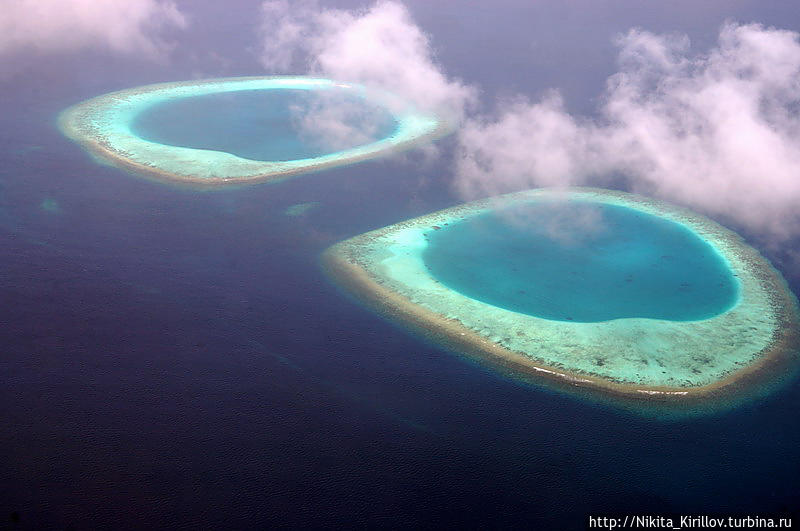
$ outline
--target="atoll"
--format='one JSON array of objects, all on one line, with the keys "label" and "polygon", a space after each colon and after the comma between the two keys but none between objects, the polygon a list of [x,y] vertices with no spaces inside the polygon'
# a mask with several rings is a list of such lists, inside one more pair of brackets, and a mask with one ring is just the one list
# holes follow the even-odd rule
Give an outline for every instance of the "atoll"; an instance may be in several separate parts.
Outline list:
[{"label": "atoll", "polygon": [[[368,90],[361,86],[324,79],[304,77],[242,77],[157,84],[128,89],[103,95],[75,105],[63,111],[59,117],[59,126],[64,134],[81,145],[100,160],[157,180],[199,186],[212,186],[282,180],[298,174],[361,161],[410,147],[420,142],[448,132],[448,126],[438,117],[418,111],[391,95]],[[316,91],[345,90],[376,105],[382,105],[393,115],[397,125],[391,135],[366,144],[312,158],[293,160],[267,161],[246,159],[223,151],[162,144],[145,139],[135,133],[132,125],[139,114],[155,105],[184,98],[239,91],[265,91],[282,89]]]},{"label": "atoll", "polygon": [[[778,271],[741,237],[708,218],[663,202],[623,192],[585,188],[531,190],[464,204],[360,235],[330,247],[323,255],[323,265],[333,280],[382,313],[399,320],[453,350],[530,381],[568,390],[578,389],[626,400],[677,402],[721,396],[778,374],[797,361],[800,324],[797,301]],[[716,314],[703,319],[685,320],[634,317],[582,322],[542,318],[484,302],[449,287],[432,273],[425,257],[432,234],[488,212],[555,199],[590,202],[627,208],[679,224],[711,246],[725,263],[738,286],[733,299]]]}]

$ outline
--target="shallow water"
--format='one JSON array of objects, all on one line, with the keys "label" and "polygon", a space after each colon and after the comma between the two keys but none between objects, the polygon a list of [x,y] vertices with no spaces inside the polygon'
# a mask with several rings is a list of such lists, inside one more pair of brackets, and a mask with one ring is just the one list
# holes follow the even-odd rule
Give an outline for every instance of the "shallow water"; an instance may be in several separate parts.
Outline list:
[{"label": "shallow water", "polygon": [[167,145],[227,152],[246,159],[266,161],[282,161],[312,158],[365,144],[391,135],[397,124],[388,112],[356,95],[341,91],[326,90],[323,94],[308,90],[286,89],[271,89],[230,92],[182,98],[155,105],[142,112],[132,124],[132,131],[143,139]]},{"label": "shallow water", "polygon": [[484,214],[429,232],[429,245],[423,257],[432,274],[450,288],[476,299],[514,311],[553,320],[584,322],[594,322],[620,318],[646,318],[682,321],[706,319],[725,311],[736,301],[738,292],[736,281],[724,260],[711,246],[685,227],[674,222],[628,208],[585,201],[556,202],[548,200],[531,205],[518,206]]}]

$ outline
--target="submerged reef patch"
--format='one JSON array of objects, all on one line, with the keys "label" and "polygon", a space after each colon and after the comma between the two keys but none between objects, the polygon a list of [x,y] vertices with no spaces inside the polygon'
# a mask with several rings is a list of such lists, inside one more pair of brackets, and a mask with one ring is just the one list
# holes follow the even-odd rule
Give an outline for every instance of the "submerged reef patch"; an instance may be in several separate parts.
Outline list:
[{"label": "submerged reef patch", "polygon": [[291,205],[284,210],[284,214],[289,217],[299,217],[304,216],[314,209],[318,207],[320,203],[316,201],[311,202],[307,202],[299,203]]},{"label": "submerged reef patch", "polygon": [[[281,180],[303,173],[365,160],[406,148],[448,132],[448,126],[438,117],[417,111],[409,104],[390,94],[368,90],[362,86],[309,77],[243,77],[156,84],[109,93],[75,105],[63,111],[59,117],[59,127],[64,134],[84,147],[95,157],[136,173],[162,181],[200,186],[212,186]],[[187,99],[229,93],[278,90],[321,93],[343,92],[370,105],[383,108],[393,117],[395,124],[387,136],[336,151],[292,160],[256,160],[221,150],[182,145],[172,145],[155,141],[141,134],[137,126],[137,118],[157,106]],[[329,113],[322,117],[330,125]]]},{"label": "submerged reef patch", "polygon": [[55,199],[47,197],[40,203],[40,207],[42,210],[51,214],[61,214],[61,208],[58,202]]},{"label": "submerged reef patch", "polygon": [[[323,265],[333,280],[381,312],[399,320],[449,348],[521,378],[553,388],[607,398],[613,403],[665,403],[682,405],[731,398],[781,378],[797,365],[800,323],[797,301],[778,271],[737,234],[698,214],[652,199],[622,192],[585,188],[531,190],[469,203],[369,232],[332,246],[323,254]],[[623,305],[604,318],[597,312],[582,320],[572,319],[567,309],[544,317],[536,313],[543,307],[559,294],[567,299],[585,295],[564,285],[548,291],[534,284],[553,282],[558,273],[513,277],[504,289],[517,291],[506,300],[480,296],[437,274],[431,260],[431,248],[445,231],[458,231],[487,215],[510,214],[509,224],[531,222],[516,217],[522,209],[535,210],[557,202],[626,209],[638,216],[651,216],[698,241],[690,254],[709,251],[704,259],[718,264],[696,279],[699,284],[716,283],[712,286],[693,286],[668,272],[652,272],[667,276],[643,285],[641,297],[664,297],[663,283],[676,292],[671,305],[698,305],[709,296],[720,299],[704,309],[687,308],[685,315],[672,310],[660,313],[656,306]],[[625,296],[638,279],[624,270],[627,261],[640,276],[651,270],[670,267],[674,257],[660,253],[655,236],[639,235],[632,244],[616,241],[633,239],[632,235],[594,219],[574,225],[568,230],[549,234],[567,248],[584,244],[571,237],[600,229],[606,233],[585,247],[592,267],[612,259],[611,269],[623,269],[605,285],[593,279],[580,288],[605,290],[593,304]],[[526,310],[514,306],[516,300],[529,292],[544,299]],[[453,269],[482,268],[470,259],[454,260]],[[683,276],[700,269],[687,257],[675,257],[674,261],[685,260]],[[507,258],[529,251],[519,247],[508,252]],[[527,243],[533,245],[546,231],[540,231]],[[547,253],[541,253],[540,261],[557,260]],[[692,299],[692,290],[704,289],[699,298]],[[574,264],[579,275],[592,273]],[[499,233],[491,225],[488,238]],[[642,222],[640,230],[649,231],[649,225]]]}]

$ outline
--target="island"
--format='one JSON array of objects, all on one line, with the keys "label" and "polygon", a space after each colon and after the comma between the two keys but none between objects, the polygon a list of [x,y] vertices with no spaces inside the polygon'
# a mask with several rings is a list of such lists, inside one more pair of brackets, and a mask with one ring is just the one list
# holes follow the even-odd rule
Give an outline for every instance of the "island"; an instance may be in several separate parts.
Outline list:
[{"label": "island", "polygon": [[733,398],[755,387],[763,389],[796,370],[800,339],[797,301],[779,272],[740,236],[702,215],[654,199],[618,191],[587,188],[530,190],[468,203],[363,234],[337,244],[325,251],[321,262],[332,280],[383,314],[400,321],[451,350],[528,381],[638,407],[643,403],[685,403]]},{"label": "island", "polygon": [[[437,116],[416,110],[414,106],[392,94],[368,89],[359,85],[312,77],[244,77],[164,83],[133,88],[103,95],[75,105],[63,111],[58,118],[59,129],[68,137],[81,145],[99,160],[159,181],[201,187],[278,181],[307,172],[358,162],[401,150],[448,133],[451,127]],[[261,123],[262,129],[254,132],[253,127],[261,117],[258,109],[227,115],[217,123],[209,122],[206,131],[246,145],[240,149],[230,149],[231,141],[219,147],[198,137],[205,131],[187,128],[194,138],[187,142],[171,142],[160,139],[175,137],[174,132],[143,134],[142,117],[156,118],[168,115],[172,106],[194,104],[198,114],[224,113],[230,106],[226,102],[207,98],[250,98],[248,102],[258,101],[251,96],[275,98],[283,94],[300,92],[326,95],[334,93],[350,97],[349,104],[382,108],[392,119],[392,127],[383,127],[379,138],[325,153],[307,149],[294,150],[296,158],[278,157],[272,160],[268,151],[258,147],[280,146],[286,139],[270,135],[269,123]],[[164,119],[162,125],[174,128],[181,125],[179,120]],[[335,120],[335,112],[325,109],[326,113],[319,122]],[[234,133],[221,136],[216,128]],[[283,109],[285,115],[292,109]],[[248,122],[239,125],[236,120]],[[279,135],[287,136],[281,129]]]}]

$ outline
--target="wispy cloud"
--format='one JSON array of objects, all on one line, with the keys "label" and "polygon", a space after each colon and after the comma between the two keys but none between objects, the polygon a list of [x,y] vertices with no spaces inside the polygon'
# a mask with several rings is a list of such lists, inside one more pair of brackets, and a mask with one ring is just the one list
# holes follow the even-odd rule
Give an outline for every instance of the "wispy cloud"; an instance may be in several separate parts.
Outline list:
[{"label": "wispy cloud", "polygon": [[185,27],[187,23],[184,14],[170,0],[136,0],[114,1],[86,0],[15,0],[4,3],[0,11],[0,54],[26,50],[33,50],[41,52],[59,52],[101,47],[117,52],[142,55],[152,59],[160,59],[169,49],[169,43],[162,37],[166,30]]},{"label": "wispy cloud", "polygon": [[620,71],[609,79],[596,119],[569,115],[556,91],[535,102],[522,98],[501,104],[493,115],[470,118],[460,132],[455,186],[466,197],[483,196],[521,188],[582,184],[600,185],[623,176],[635,191],[661,196],[738,222],[755,231],[780,240],[800,230],[797,206],[800,202],[800,44],[797,33],[754,25],[728,24],[721,29],[717,46],[707,53],[691,55],[688,37],[677,35],[658,35],[635,29],[618,38]]},{"label": "wispy cloud", "polygon": [[303,1],[272,0],[262,3],[262,19],[259,37],[261,62],[268,71],[278,73],[309,73],[361,84],[400,95],[420,108],[435,111],[454,121],[459,120],[476,96],[475,89],[458,80],[447,77],[436,63],[430,40],[414,22],[403,4],[391,1],[379,1],[367,9],[352,11],[319,7],[313,0]]},{"label": "wispy cloud", "polygon": [[312,95],[306,100],[292,105],[290,110],[292,114],[293,124],[303,139],[311,145],[329,151],[336,151],[378,140],[382,137],[385,131],[391,128],[391,116],[383,109],[375,105],[367,105],[336,91]]}]

